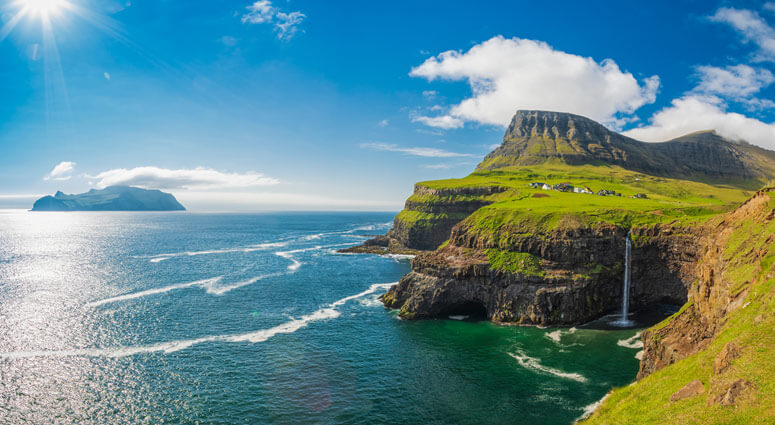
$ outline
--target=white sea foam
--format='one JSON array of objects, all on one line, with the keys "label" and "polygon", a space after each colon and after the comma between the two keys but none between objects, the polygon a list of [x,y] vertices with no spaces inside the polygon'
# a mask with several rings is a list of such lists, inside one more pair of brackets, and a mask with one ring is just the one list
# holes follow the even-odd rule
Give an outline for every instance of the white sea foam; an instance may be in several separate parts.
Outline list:
[{"label": "white sea foam", "polygon": [[208,285],[213,285],[221,280],[223,276],[219,276],[217,277],[189,282],[170,285],[162,287],[136,292],[126,294],[92,302],[87,304],[87,306],[93,307],[115,302],[131,300],[152,295],[160,294],[175,290],[197,286],[205,287]]},{"label": "white sea foam", "polygon": [[641,332],[637,332],[636,334],[629,338],[617,341],[617,345],[620,346],[633,349],[639,349],[643,348],[643,342],[640,340]]},{"label": "white sea foam", "polygon": [[596,409],[609,397],[610,393],[608,393],[599,400],[591,404],[584,407],[583,410],[583,414],[575,421],[580,421],[586,419],[593,414]]},{"label": "white sea foam", "polygon": [[523,353],[518,351],[517,353],[509,353],[522,367],[529,369],[554,375],[563,378],[573,380],[579,382],[586,382],[587,380],[585,377],[577,373],[569,373],[542,365],[539,359],[533,358],[528,356]]},{"label": "white sea foam", "polygon": [[188,251],[173,253],[165,253],[152,256],[149,261],[153,263],[157,263],[163,261],[168,260],[175,257],[209,255],[218,254],[242,252],[245,253],[267,250],[286,246],[292,242],[290,241],[280,241],[276,242],[271,242],[240,247],[195,251]]},{"label": "white sea foam", "polygon": [[397,261],[404,260],[408,260],[412,259],[416,256],[415,255],[403,254],[385,254],[381,256],[392,258]]},{"label": "white sea foam", "polygon": [[470,317],[471,316],[465,315],[451,315],[450,314],[449,319],[462,321]]},{"label": "white sea foam", "polygon": [[642,360],[643,356],[644,356],[645,352],[644,350],[639,350],[634,357],[638,360]]},{"label": "white sea foam", "polygon": [[341,313],[336,309],[350,301],[376,292],[382,289],[386,289],[398,282],[373,284],[363,292],[340,299],[311,313],[289,321],[271,328],[242,334],[206,336],[200,338],[170,341],[147,345],[109,348],[91,348],[67,350],[33,351],[19,351],[0,353],[0,358],[10,359],[44,357],[71,357],[75,356],[94,357],[124,357],[140,354],[161,352],[166,353],[171,353],[186,349],[196,345],[208,342],[247,342],[254,343],[263,342],[278,334],[291,333],[303,328],[313,322],[332,319],[339,317]]},{"label": "white sea foam", "polygon": [[220,284],[225,276],[220,276],[212,278],[190,282],[175,284],[143,291],[135,292],[92,302],[86,305],[90,307],[94,307],[110,303],[124,301],[160,294],[179,289],[194,287],[202,287],[208,294],[220,296],[232,290],[249,285],[266,278],[279,276],[286,273],[272,273],[263,275],[256,276],[249,279],[223,285]]},{"label": "white sea foam", "polygon": [[220,285],[216,282],[209,283],[202,286],[208,294],[217,295],[222,295],[232,290],[246,286],[267,278],[280,276],[286,273],[273,273],[256,276],[249,279],[225,285]]},{"label": "white sea foam", "polygon": [[562,330],[555,330],[557,331],[550,332],[545,334],[546,337],[550,339],[556,343],[560,343],[561,338],[563,333]]}]

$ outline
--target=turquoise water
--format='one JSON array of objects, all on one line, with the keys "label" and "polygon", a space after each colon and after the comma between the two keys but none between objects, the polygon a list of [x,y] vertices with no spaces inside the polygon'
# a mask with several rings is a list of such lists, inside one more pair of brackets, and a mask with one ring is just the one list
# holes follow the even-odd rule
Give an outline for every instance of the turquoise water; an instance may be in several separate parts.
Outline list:
[{"label": "turquoise water", "polygon": [[367,234],[385,233],[393,216],[385,213],[249,214],[134,213],[39,213],[0,211],[0,423],[125,424],[310,424],[327,423],[360,424],[569,424],[613,387],[628,384],[637,372],[636,348],[626,347],[637,330],[551,329],[500,326],[470,319],[406,322],[383,308],[376,298],[410,269],[408,258],[336,254],[335,249],[361,242]]}]

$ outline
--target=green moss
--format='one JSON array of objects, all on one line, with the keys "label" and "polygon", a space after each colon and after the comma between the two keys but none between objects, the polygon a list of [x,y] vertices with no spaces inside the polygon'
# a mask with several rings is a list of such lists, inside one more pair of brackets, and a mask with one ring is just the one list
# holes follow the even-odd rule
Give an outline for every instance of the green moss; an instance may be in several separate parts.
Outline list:
[{"label": "green moss", "polygon": [[496,249],[488,249],[486,252],[491,268],[501,271],[505,271],[513,273],[519,273],[532,276],[543,276],[545,272],[541,268],[540,259],[532,254],[520,252],[504,251]]}]

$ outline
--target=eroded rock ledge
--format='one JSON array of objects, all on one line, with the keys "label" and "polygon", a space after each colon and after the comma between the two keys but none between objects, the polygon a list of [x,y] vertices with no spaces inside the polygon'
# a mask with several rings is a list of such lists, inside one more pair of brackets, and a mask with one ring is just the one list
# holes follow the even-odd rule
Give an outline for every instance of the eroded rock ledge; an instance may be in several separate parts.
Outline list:
[{"label": "eroded rock ledge", "polygon": [[537,325],[572,325],[582,323],[618,309],[621,304],[625,243],[628,230],[633,234],[631,305],[635,308],[659,301],[681,304],[685,303],[689,285],[696,277],[692,265],[697,259],[698,237],[693,229],[662,224],[628,229],[611,225],[600,224],[590,227],[569,225],[545,234],[518,234],[502,228],[496,236],[480,233],[463,222],[453,227],[448,244],[439,250],[420,254],[412,261],[412,271],[382,297],[386,307],[399,309],[402,317],[409,319],[439,317],[451,314],[475,313],[497,322]]}]

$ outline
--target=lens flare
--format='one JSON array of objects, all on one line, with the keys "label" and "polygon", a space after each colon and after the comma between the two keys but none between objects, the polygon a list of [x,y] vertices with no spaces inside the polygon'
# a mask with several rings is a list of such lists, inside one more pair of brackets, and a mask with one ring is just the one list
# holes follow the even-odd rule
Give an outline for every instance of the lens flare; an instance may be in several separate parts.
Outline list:
[{"label": "lens flare", "polygon": [[22,2],[23,7],[28,9],[30,13],[37,14],[37,15],[46,16],[57,13],[68,6],[68,2],[65,0],[26,0]]}]

